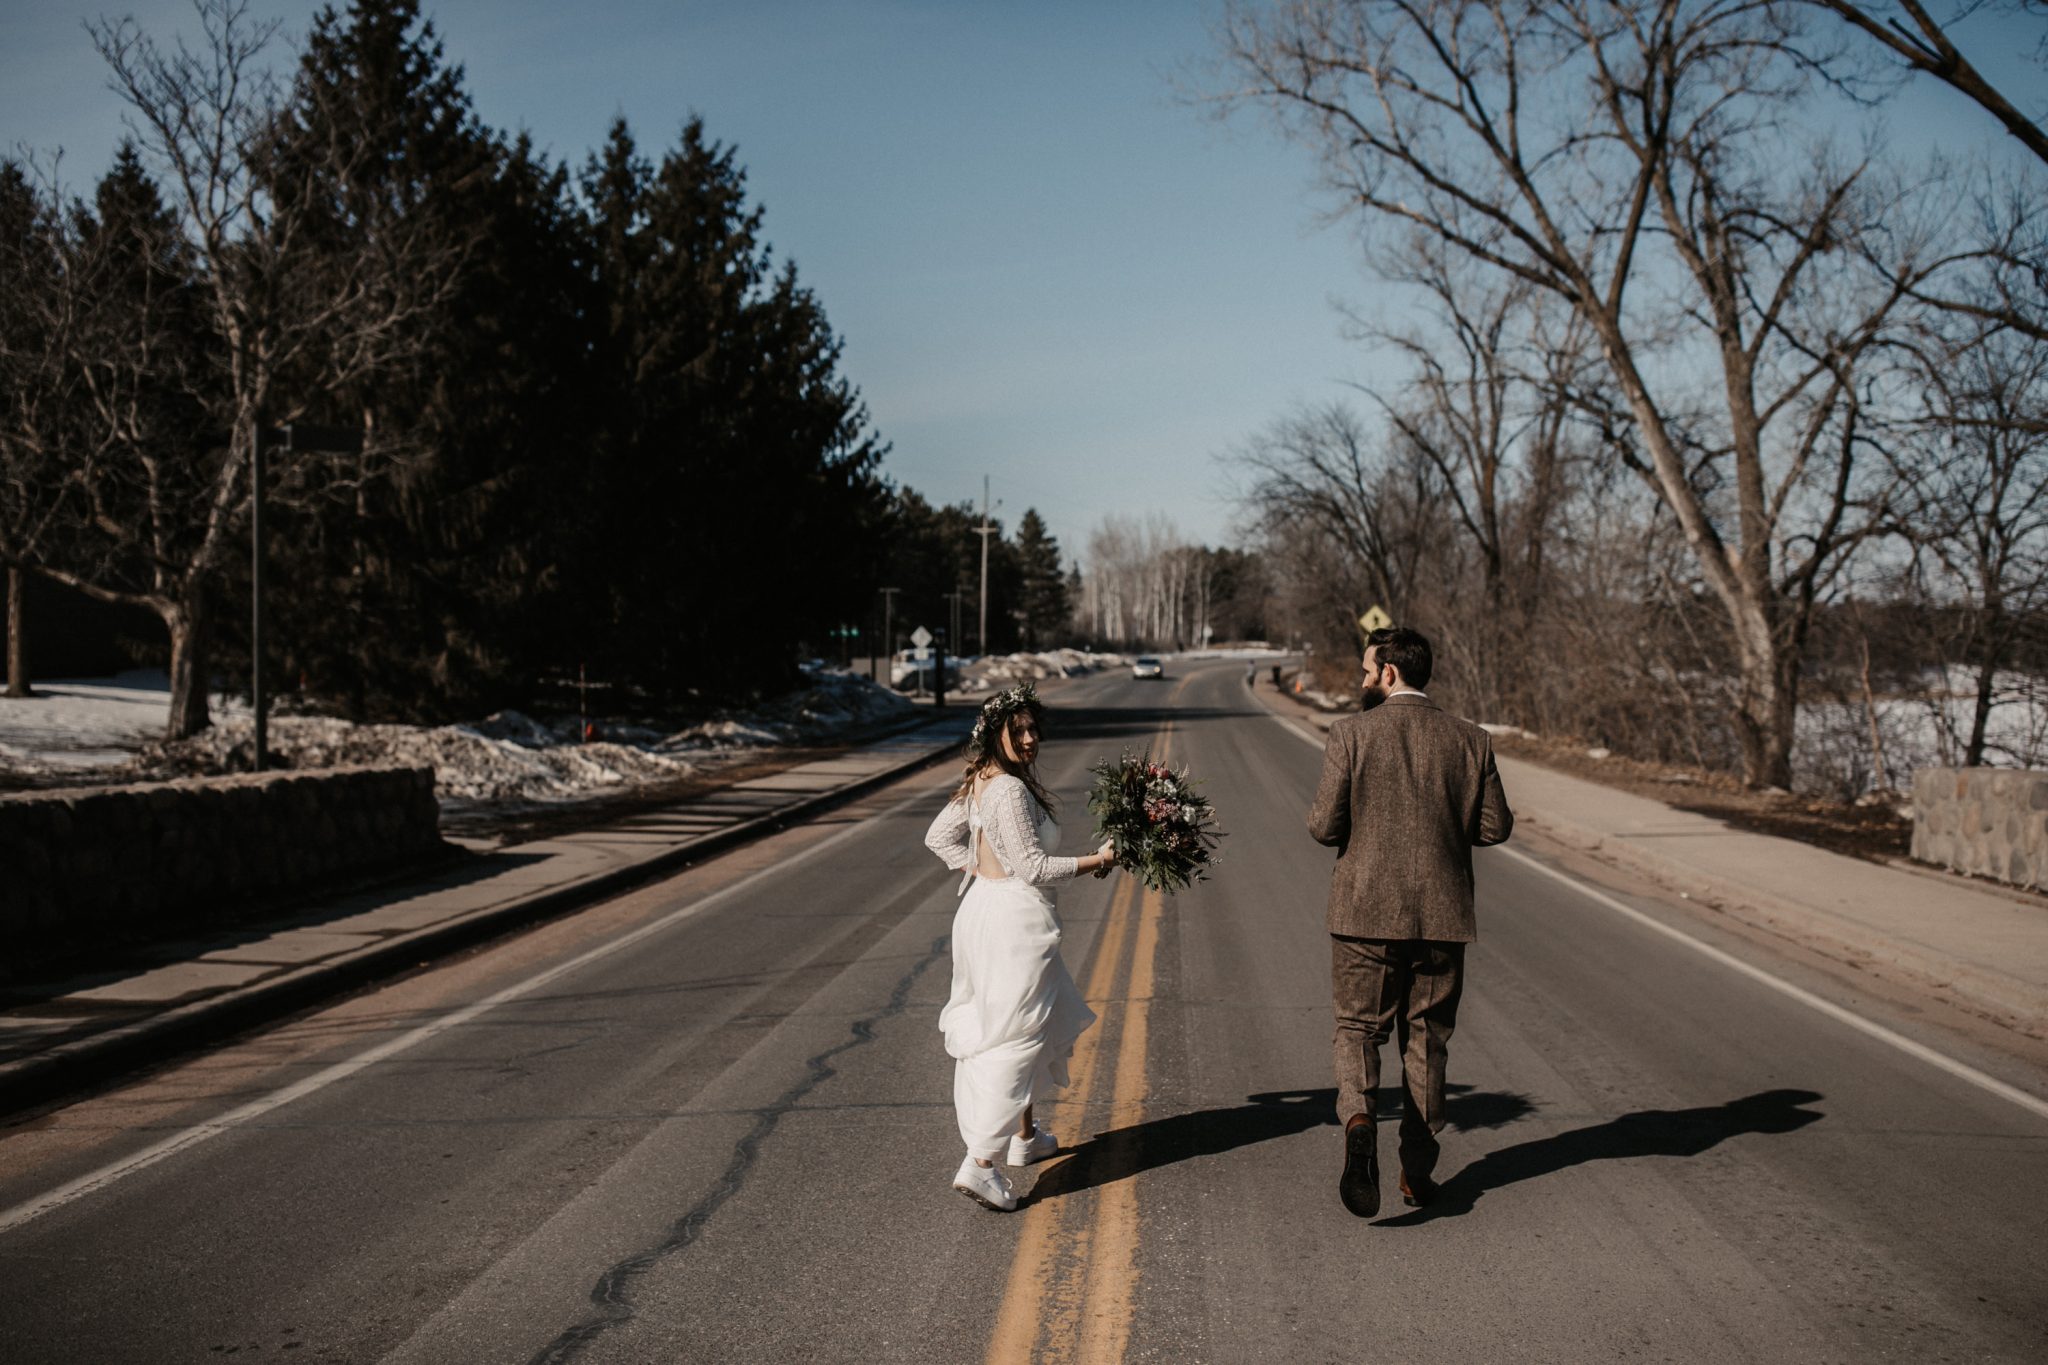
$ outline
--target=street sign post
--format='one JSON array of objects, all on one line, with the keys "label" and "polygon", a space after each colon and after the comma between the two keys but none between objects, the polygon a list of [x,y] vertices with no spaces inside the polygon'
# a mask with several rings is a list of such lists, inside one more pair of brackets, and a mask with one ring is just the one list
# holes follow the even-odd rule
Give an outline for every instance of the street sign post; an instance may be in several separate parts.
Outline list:
[{"label": "street sign post", "polygon": [[1392,619],[1378,604],[1370,606],[1358,619],[1358,624],[1365,633],[1370,634],[1372,631],[1392,626]]}]

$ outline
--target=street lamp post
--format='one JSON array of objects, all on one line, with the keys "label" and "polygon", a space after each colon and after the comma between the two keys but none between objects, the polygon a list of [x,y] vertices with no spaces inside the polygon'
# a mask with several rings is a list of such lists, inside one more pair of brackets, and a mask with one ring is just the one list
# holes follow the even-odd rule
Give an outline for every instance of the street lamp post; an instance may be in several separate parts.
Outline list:
[{"label": "street lamp post", "polygon": [[[254,720],[252,768],[262,772],[266,765],[266,700],[263,689],[263,516],[264,472],[263,455],[266,434],[260,421],[254,433],[251,452],[251,702]],[[194,685],[203,687],[206,681],[201,676]],[[289,441],[289,427],[283,433]]]},{"label": "street lamp post", "polygon": [[263,685],[264,536],[263,531],[265,443],[276,442],[288,458],[297,451],[351,454],[361,452],[363,440],[361,431],[288,422],[271,431],[257,423],[251,450],[251,699],[254,723],[252,768],[261,772],[267,767],[267,700]]}]

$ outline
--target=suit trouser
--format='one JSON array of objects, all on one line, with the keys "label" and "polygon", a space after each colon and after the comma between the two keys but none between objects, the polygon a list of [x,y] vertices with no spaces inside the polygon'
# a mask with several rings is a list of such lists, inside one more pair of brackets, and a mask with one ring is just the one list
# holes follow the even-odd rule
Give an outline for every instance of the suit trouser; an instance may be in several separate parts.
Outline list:
[{"label": "suit trouser", "polygon": [[1399,1131],[1401,1170],[1417,1177],[1431,1174],[1440,1149],[1435,1135],[1445,1125],[1445,1061],[1461,994],[1465,943],[1422,940],[1376,940],[1332,935],[1335,1027],[1334,1044],[1338,1119],[1341,1126],[1360,1113],[1374,1123],[1380,1070],[1379,1047],[1394,1032],[1402,1060],[1404,1107]]}]

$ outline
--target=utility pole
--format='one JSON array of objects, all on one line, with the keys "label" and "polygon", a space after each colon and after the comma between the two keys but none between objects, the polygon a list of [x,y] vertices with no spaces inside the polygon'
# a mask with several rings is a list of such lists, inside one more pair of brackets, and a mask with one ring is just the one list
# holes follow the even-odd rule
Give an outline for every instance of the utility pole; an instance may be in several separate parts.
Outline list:
[{"label": "utility pole", "polygon": [[[889,654],[892,660],[892,675],[893,673],[893,658],[895,650],[892,631],[893,596],[902,590],[897,587],[884,587],[879,589],[884,598],[884,621],[881,646],[882,652]],[[882,681],[873,669],[873,657],[871,652],[871,679],[878,682]],[[893,686],[893,678],[891,683],[883,685]]]},{"label": "utility pole", "polygon": [[980,603],[978,633],[978,653],[985,656],[988,652],[986,635],[989,539],[996,529],[989,521],[989,476],[984,477],[984,501],[982,523],[974,529],[981,539]]}]

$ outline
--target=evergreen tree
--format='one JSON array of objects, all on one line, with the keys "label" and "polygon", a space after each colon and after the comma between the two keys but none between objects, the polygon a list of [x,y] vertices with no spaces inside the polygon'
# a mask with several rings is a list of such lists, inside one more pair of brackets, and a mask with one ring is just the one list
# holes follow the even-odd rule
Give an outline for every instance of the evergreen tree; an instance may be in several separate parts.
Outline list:
[{"label": "evergreen tree", "polygon": [[[93,33],[181,198],[167,212],[133,152],[124,152],[92,208],[59,216],[17,172],[0,177],[0,228],[10,232],[1,325],[29,316],[44,275],[77,292],[59,302],[96,330],[41,349],[64,363],[31,383],[0,358],[0,474],[24,472],[23,395],[59,398],[36,409],[66,452],[118,453],[156,480],[73,473],[46,486],[89,489],[96,502],[55,576],[111,600],[148,602],[173,636],[173,734],[205,724],[206,642],[222,622],[233,645],[245,621],[247,471],[259,429],[320,424],[363,433],[359,452],[275,451],[265,480],[271,566],[266,607],[285,673],[358,717],[440,718],[528,700],[579,664],[650,699],[768,689],[789,680],[803,644],[863,612],[880,580],[894,508],[876,468],[883,453],[819,299],[768,248],[737,157],[693,120],[658,164],[641,156],[621,121],[579,178],[482,125],[417,0],[362,0],[317,14],[284,105],[246,94],[264,39],[230,0],[204,0],[208,47],[160,49],[124,22]],[[70,392],[84,358],[127,385],[129,428],[78,433],[95,408]],[[25,558],[12,496],[0,524],[0,560]],[[29,239],[40,234],[57,266],[39,273]],[[1007,557],[995,546],[992,599]]]},{"label": "evergreen tree", "polygon": [[[960,593],[960,638],[948,642],[949,651],[968,653],[976,647],[980,610],[981,542],[975,528],[981,524],[980,509],[969,503],[935,507],[912,489],[895,490],[887,516],[885,577],[900,590],[895,613],[898,640],[920,624],[934,631],[950,629],[954,607],[947,594]],[[1016,547],[1002,537],[999,522],[991,540],[988,564],[988,651],[996,654],[1017,648],[1023,616],[1023,574]]]},{"label": "evergreen tree", "polygon": [[58,257],[45,202],[17,163],[0,161],[0,568],[5,568],[7,608],[7,696],[29,696],[28,659],[24,604],[27,567],[36,560],[64,491],[38,409],[53,402],[51,328],[59,310],[53,308],[58,282]]},{"label": "evergreen tree", "polygon": [[1035,509],[1027,509],[1018,525],[1015,548],[1018,565],[1021,620],[1025,648],[1037,650],[1057,644],[1068,623],[1071,612],[1060,547]]},{"label": "evergreen tree", "polygon": [[836,372],[841,349],[819,305],[788,264],[777,267],[760,236],[761,210],[750,205],[734,150],[712,141],[694,118],[658,167],[641,157],[622,119],[584,172],[607,329],[598,349],[615,416],[603,437],[598,494],[606,511],[609,608],[598,643],[612,673],[655,695],[758,690],[787,681],[801,638],[821,642],[830,625],[860,611],[875,583],[868,543],[883,492],[874,471],[884,448],[870,432],[857,392]]},{"label": "evergreen tree", "polygon": [[[365,433],[365,451],[330,463],[301,455],[298,474],[330,496],[306,500],[285,541],[292,593],[275,610],[293,672],[356,715],[451,715],[522,696],[540,670],[569,667],[567,641],[547,637],[546,622],[571,614],[558,604],[559,502],[579,426],[586,421],[581,290],[584,264],[564,171],[538,163],[525,140],[509,148],[475,119],[461,80],[414,0],[360,0],[317,15],[266,170],[280,192],[318,205],[295,244],[294,273],[331,297],[342,278],[360,282],[352,307],[403,318],[380,355],[314,354],[292,375],[279,407]],[[425,260],[444,272],[428,288],[409,276]]]}]

